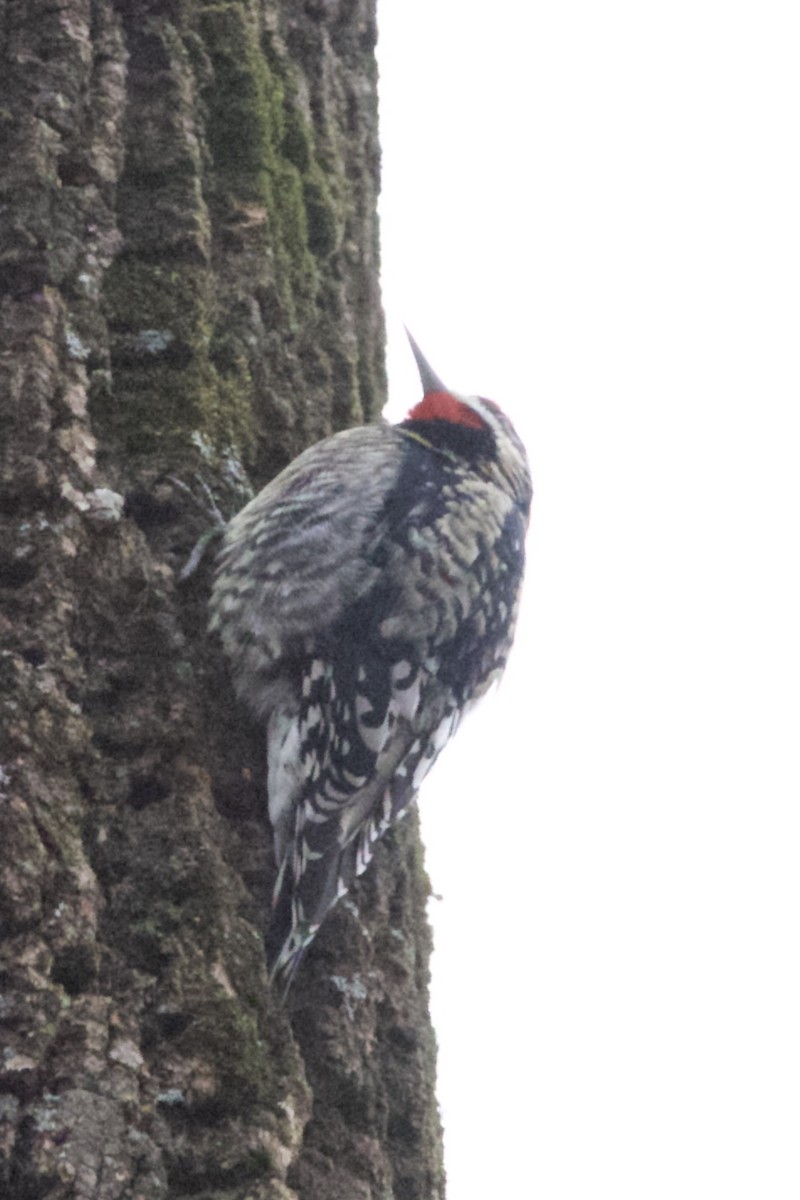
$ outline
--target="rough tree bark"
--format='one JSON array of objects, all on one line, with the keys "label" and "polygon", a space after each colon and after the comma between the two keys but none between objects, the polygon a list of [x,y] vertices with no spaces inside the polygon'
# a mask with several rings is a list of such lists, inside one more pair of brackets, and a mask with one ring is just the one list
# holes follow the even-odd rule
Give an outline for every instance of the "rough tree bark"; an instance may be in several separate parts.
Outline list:
[{"label": "rough tree bark", "polygon": [[444,1194],[434,1082],[434,1042],[427,1012],[427,886],[414,818],[381,848],[354,901],[341,903],[310,953],[288,1008],[279,1007],[265,980],[262,932],[274,870],[264,809],[262,740],[234,701],[218,649],[205,633],[208,563],[183,587],[176,574],[207,518],[165,476],[203,477],[229,512],[240,505],[243,470],[257,487],[308,443],[350,423],[376,418],[384,396],[383,327],[379,300],[376,203],[378,168],[374,0],[0,0],[0,1050],[0,1194],[17,1200],[195,1196],[279,1200],[431,1200]]}]

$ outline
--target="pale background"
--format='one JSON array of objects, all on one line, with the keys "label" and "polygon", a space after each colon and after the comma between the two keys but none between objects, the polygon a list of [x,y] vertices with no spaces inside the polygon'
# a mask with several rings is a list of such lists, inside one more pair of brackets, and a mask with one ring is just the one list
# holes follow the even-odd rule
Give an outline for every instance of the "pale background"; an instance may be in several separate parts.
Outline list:
[{"label": "pale background", "polygon": [[380,9],[383,277],[389,329],[390,415],[397,420],[420,393],[401,325],[406,321],[439,374],[456,389],[489,395],[510,413],[530,449],[535,489],[525,607],[515,655],[503,686],[465,726],[425,786],[421,808],[434,891],[434,991],[450,1200],[563,1200],[800,1196],[800,972],[798,968],[800,635],[798,347],[800,343],[800,43],[796,5],[768,3],[466,2],[383,0]]}]

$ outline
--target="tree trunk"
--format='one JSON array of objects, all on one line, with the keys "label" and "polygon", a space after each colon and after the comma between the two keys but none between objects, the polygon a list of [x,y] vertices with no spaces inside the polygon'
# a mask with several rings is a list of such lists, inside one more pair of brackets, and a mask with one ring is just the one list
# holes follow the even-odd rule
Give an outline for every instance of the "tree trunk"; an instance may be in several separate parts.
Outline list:
[{"label": "tree trunk", "polygon": [[[376,208],[378,165],[374,0],[306,0],[0,0],[0,953],[0,1193],[16,1200],[194,1196],[279,1200],[434,1200],[444,1192],[427,992],[429,941],[425,877],[415,817],[387,839],[353,895],[337,907],[306,959],[287,1007],[281,1007],[266,981],[262,937],[275,870],[265,809],[263,737],[235,703],[218,648],[205,632],[209,560],[183,585],[177,573],[208,523],[202,477],[227,515],[243,503],[246,474],[258,488],[309,442],[379,413],[385,390]],[[197,504],[172,479],[192,487]]]}]

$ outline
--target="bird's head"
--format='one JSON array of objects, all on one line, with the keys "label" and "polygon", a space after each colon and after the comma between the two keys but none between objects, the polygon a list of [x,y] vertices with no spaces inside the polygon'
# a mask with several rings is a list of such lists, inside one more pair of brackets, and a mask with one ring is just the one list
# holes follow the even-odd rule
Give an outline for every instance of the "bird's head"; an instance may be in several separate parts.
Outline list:
[{"label": "bird's head", "polygon": [[448,388],[430,366],[410,333],[406,330],[417,365],[424,392],[422,400],[412,407],[401,427],[419,433],[437,447],[468,459],[475,468],[493,477],[506,491],[510,491],[516,503],[527,513],[532,493],[529,466],[525,449],[511,422],[496,403],[483,397],[462,395]]}]

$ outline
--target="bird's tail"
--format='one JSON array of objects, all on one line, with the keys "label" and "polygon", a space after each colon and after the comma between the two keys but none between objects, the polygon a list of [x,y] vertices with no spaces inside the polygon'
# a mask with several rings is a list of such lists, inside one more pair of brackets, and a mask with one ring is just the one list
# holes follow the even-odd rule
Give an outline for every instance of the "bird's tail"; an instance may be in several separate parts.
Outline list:
[{"label": "bird's tail", "polygon": [[285,1000],[301,961],[325,917],[350,887],[356,874],[356,843],[342,847],[336,844],[316,858],[308,858],[308,851],[302,866],[295,862],[296,844],[289,846],[280,867],[273,894],[272,915],[265,939],[268,971],[271,981],[280,988]]}]

